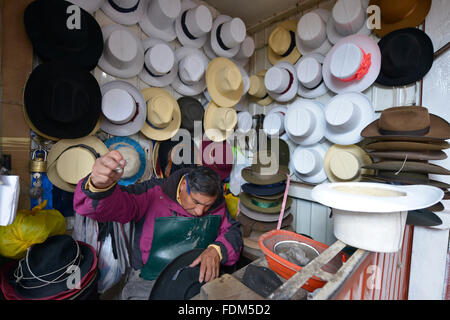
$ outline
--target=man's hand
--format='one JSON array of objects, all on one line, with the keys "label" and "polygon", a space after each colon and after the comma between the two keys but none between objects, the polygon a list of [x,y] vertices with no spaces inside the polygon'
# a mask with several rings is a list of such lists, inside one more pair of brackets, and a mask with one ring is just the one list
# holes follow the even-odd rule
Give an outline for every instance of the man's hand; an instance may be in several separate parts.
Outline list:
[{"label": "man's hand", "polygon": [[[126,164],[126,162],[122,156],[117,150],[113,150],[99,158],[95,162],[92,171],[90,179],[94,187],[101,189],[107,188],[120,179],[123,174],[123,170]],[[118,167],[122,168],[122,171],[120,172],[115,171]]]},{"label": "man's hand", "polygon": [[194,260],[190,266],[190,267],[194,267],[200,263],[200,267],[199,282],[203,282],[203,281],[207,282],[214,279],[218,277],[219,273],[220,263],[220,257],[218,251],[213,247],[209,247],[203,251],[198,258]]}]

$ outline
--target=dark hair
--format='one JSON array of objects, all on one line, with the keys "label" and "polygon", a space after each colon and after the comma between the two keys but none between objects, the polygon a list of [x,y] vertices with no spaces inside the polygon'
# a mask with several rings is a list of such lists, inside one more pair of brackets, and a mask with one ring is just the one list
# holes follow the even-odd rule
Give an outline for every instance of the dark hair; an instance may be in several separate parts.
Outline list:
[{"label": "dark hair", "polygon": [[190,171],[187,175],[187,181],[189,186],[190,192],[198,193],[209,196],[218,196],[222,189],[222,185],[220,177],[215,171],[210,168],[203,166],[197,166],[196,168]]}]

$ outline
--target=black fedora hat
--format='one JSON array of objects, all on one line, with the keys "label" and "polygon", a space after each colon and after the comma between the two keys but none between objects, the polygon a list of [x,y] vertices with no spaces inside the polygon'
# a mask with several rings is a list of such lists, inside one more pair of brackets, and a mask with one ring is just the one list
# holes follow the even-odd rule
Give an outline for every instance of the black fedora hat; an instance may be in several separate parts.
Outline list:
[{"label": "black fedora hat", "polygon": [[38,129],[38,133],[52,138],[52,140],[81,138],[94,133],[100,124],[102,95],[97,81],[90,72],[77,66],[59,61],[39,64],[32,72],[27,81],[24,92],[24,105],[25,117],[29,122],[30,127]]},{"label": "black fedora hat", "polygon": [[181,124],[181,128],[188,130],[192,135],[194,132],[194,127],[195,121],[200,121],[200,128],[202,128],[202,124],[204,113],[204,109],[201,103],[196,99],[192,97],[186,97],[182,97],[177,100],[181,110],[181,117],[182,115]]},{"label": "black fedora hat", "polygon": [[188,267],[205,249],[193,249],[180,255],[169,263],[162,271],[157,278],[149,296],[149,300],[188,300],[200,293],[200,289],[206,282],[199,283],[200,264],[194,267]]},{"label": "black fedora hat", "polygon": [[382,38],[378,43],[382,56],[381,70],[377,79],[376,83],[387,86],[400,86],[413,83],[423,78],[431,68],[434,58],[434,51],[432,41],[426,33],[416,28],[406,28],[391,32]]},{"label": "black fedora hat", "polygon": [[[37,55],[44,61],[48,61],[63,60],[69,63],[73,63],[88,70],[94,70],[103,51],[103,38],[101,29],[95,18],[82,8],[80,8],[80,17],[76,16],[77,12],[68,10],[70,6],[74,6],[71,2],[59,0],[37,0],[30,3],[25,10],[24,15],[24,22],[26,31]],[[78,17],[80,24],[76,25]],[[73,21],[74,27],[70,26]]]}]

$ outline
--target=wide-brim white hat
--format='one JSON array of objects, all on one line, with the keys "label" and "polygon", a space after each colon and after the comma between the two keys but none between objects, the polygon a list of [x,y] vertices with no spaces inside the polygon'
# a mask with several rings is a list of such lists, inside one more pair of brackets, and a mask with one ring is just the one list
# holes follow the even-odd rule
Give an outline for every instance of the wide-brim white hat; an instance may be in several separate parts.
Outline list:
[{"label": "wide-brim white hat", "polygon": [[[333,47],[328,53],[325,58],[322,69],[323,73],[323,79],[327,87],[332,91],[336,93],[353,92],[361,92],[369,88],[375,81],[380,73],[381,65],[381,53],[378,44],[371,37],[364,35],[352,35],[342,39],[337,43]],[[364,55],[362,49],[368,58],[370,54],[370,66],[365,74],[360,80],[344,81],[333,75],[332,69],[342,73],[352,75],[356,73],[364,62]],[[338,51],[336,57],[333,56]]]},{"label": "wide-brim white hat", "polygon": [[[232,58],[238,53],[240,49],[240,45],[245,39],[246,34],[246,30],[244,22],[239,18],[233,18],[229,16],[225,15],[219,15],[213,22],[212,28],[210,34],[210,45],[213,53],[217,56],[228,58]],[[230,32],[229,37],[233,38],[234,46],[228,48],[225,43],[228,39],[220,36],[223,35],[223,32]],[[236,25],[235,28],[230,28],[230,30],[225,30],[221,27],[226,23],[230,23],[232,22]],[[230,34],[234,31],[236,31],[236,34]]]},{"label": "wide-brim white hat", "polygon": [[[171,84],[172,88],[180,94],[187,96],[194,96],[199,94],[203,92],[206,88],[206,80],[205,76],[209,61],[205,54],[199,49],[191,47],[181,47],[175,50],[176,65],[178,63],[178,75],[174,79]],[[195,56],[198,62],[202,63],[203,67],[198,67],[203,69],[203,74],[197,82],[191,83],[186,83],[181,80],[180,76],[180,72],[183,72],[183,69],[180,63],[185,58],[189,56]]]},{"label": "wide-brim white hat", "polygon": [[303,181],[308,183],[315,184],[321,183],[327,179],[326,172],[324,166],[324,160],[326,153],[331,145],[327,141],[310,146],[298,146],[294,151],[292,156],[292,160],[294,172],[296,176]]},{"label": "wide-brim white hat", "polygon": [[[123,5],[120,0],[106,0],[103,4],[101,8],[104,13],[115,22],[122,25],[133,25],[139,22],[144,12],[147,3],[143,0],[137,0],[132,7],[122,7]],[[121,0],[125,3],[126,1]]]},{"label": "wide-brim white hat", "polygon": [[[323,55],[316,53],[306,55],[302,56],[299,60],[295,65],[295,67],[299,81],[298,89],[297,94],[302,97],[312,99],[322,96],[328,92],[328,88],[323,80],[322,69],[323,62],[325,58]],[[319,84],[315,85],[311,88],[304,85],[302,81],[302,77],[306,77],[313,81],[319,82]],[[313,59],[313,66],[305,66],[305,63],[310,65],[311,60],[309,59]]]},{"label": "wide-brim white hat", "polygon": [[[165,87],[171,84],[177,75],[178,69],[178,62],[176,64],[175,53],[168,43],[164,42],[163,40],[151,38],[148,38],[142,41],[145,52],[144,61],[144,66],[139,75],[140,79],[149,85],[155,87]],[[152,66],[147,65],[147,61],[150,64],[154,64],[155,67],[161,67],[163,66],[169,68],[171,64],[173,66],[168,71],[164,70],[164,73],[155,73],[155,70],[151,70]],[[155,46],[159,44],[161,49],[153,56],[153,52],[148,51]],[[152,57],[147,55],[152,54]],[[152,61],[153,57],[155,61]]]},{"label": "wide-brim white hat", "polygon": [[139,22],[139,24],[144,33],[151,37],[163,40],[169,42],[176,39],[175,24],[176,18],[180,15],[181,9],[181,5],[180,0],[147,0],[142,16]]},{"label": "wide-brim white hat", "polygon": [[325,119],[326,123],[325,136],[328,140],[336,144],[349,145],[360,142],[363,138],[361,135],[361,131],[370,123],[375,120],[375,113],[371,102],[364,94],[356,92],[350,92],[337,95],[330,100],[325,107]]},{"label": "wide-brim white hat", "polygon": [[338,0],[331,11],[331,16],[327,24],[327,36],[329,41],[333,44],[335,44],[342,39],[348,36],[355,34],[364,35],[368,36],[371,32],[367,25],[367,1],[361,0]]},{"label": "wide-brim white hat", "polygon": [[[318,53],[324,55],[326,55],[332,46],[327,37],[326,30],[327,23],[330,19],[330,11],[323,9],[315,9],[301,17],[297,25],[296,40],[296,45],[299,52],[303,55],[314,53]],[[305,32],[310,38],[310,34],[316,35],[306,42],[303,41],[299,35]]]},{"label": "wide-brim white hat", "polygon": [[[111,24],[102,29],[103,38],[105,42],[103,53],[99,60],[98,65],[104,72],[112,76],[125,79],[132,78],[138,75],[142,70],[144,63],[144,50],[141,41],[135,33],[129,29],[119,24]],[[114,39],[109,39],[114,33]]]},{"label": "wide-brim white hat", "polygon": [[268,93],[273,99],[279,102],[287,102],[291,100],[296,96],[298,89],[298,80],[296,71],[294,66],[290,63],[285,61],[281,61],[269,69],[266,73],[264,79],[264,83]]},{"label": "wide-brim white hat", "polygon": [[[106,83],[101,86],[102,98],[103,96],[102,105],[103,115],[100,126],[100,129],[114,136],[130,136],[140,131],[144,124],[146,117],[146,104],[143,96],[137,88],[128,82],[119,80],[115,80],[110,82]],[[117,122],[113,122],[107,117],[108,113],[117,120]],[[107,94],[111,94],[110,98],[104,98]]]},{"label": "wide-brim white hat", "polygon": [[[197,48],[201,48],[208,39],[208,34],[210,33],[212,26],[212,15],[210,11],[206,6],[197,4],[190,0],[181,0],[181,12],[175,22],[175,30],[179,41],[182,45]],[[191,19],[194,21],[189,21]]]},{"label": "wide-brim white hat", "polygon": [[290,139],[297,144],[304,146],[312,145],[317,143],[322,140],[326,132],[326,124],[323,104],[315,100],[299,99],[289,105],[284,120],[284,126],[287,134]]},{"label": "wide-brim white hat", "polygon": [[106,0],[70,0],[70,2],[77,5],[91,14],[95,13],[98,9],[103,6]]},{"label": "wide-brim white hat", "polygon": [[281,136],[285,134],[284,119],[288,109],[284,106],[275,106],[274,108],[270,109],[267,113],[264,118],[263,125],[263,129],[267,136],[271,137],[276,136]]}]

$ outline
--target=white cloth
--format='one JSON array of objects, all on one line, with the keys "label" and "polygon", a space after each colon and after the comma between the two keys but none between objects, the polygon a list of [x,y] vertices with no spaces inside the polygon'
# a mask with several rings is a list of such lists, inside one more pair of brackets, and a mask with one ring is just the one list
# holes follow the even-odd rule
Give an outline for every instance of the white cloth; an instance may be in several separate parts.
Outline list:
[{"label": "white cloth", "polygon": [[19,176],[9,175],[0,175],[0,226],[6,226],[12,224],[14,221],[18,207],[20,189]]}]

